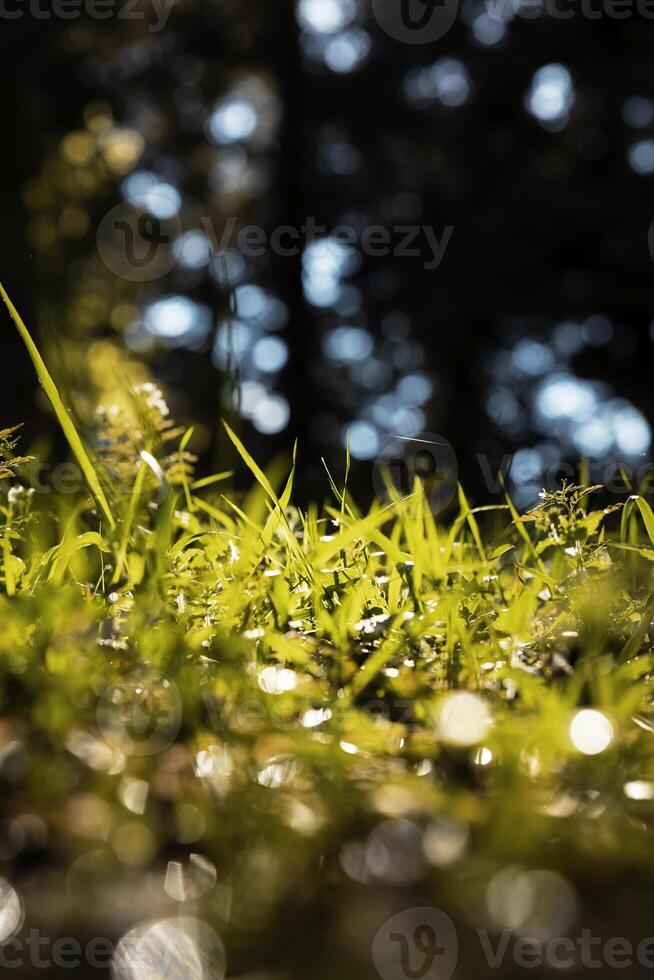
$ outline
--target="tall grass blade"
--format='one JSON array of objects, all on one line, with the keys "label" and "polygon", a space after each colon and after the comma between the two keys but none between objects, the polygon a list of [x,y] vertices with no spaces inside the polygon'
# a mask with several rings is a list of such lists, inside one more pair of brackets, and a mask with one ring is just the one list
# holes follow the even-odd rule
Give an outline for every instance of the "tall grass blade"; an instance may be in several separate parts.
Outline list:
[{"label": "tall grass blade", "polygon": [[0,294],[25,345],[35,367],[39,381],[46,393],[61,427],[89,487],[111,529],[115,528],[116,524],[96,472],[75,426],[63,403],[56,385],[49,372],[29,332],[0,282]]}]

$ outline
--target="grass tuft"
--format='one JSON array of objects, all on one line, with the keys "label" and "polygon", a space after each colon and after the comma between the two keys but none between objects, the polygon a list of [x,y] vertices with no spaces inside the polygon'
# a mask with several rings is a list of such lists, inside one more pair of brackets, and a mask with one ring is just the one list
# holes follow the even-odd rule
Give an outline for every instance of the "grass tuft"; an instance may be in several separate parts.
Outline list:
[{"label": "grass tuft", "polygon": [[[47,854],[53,880],[74,882],[77,916],[95,907],[97,894],[143,896],[143,915],[150,912],[153,881],[167,881],[177,895],[189,846],[193,911],[215,925],[244,969],[263,970],[272,924],[290,976],[323,976],[315,965],[316,936],[297,929],[299,905],[314,903],[320,935],[337,936],[338,912],[360,888],[357,908],[378,909],[371,934],[383,924],[383,909],[435,901],[444,886],[449,907],[475,923],[481,897],[507,866],[547,868],[546,884],[564,896],[594,888],[599,866],[607,893],[634,878],[652,880],[654,804],[654,518],[643,495],[604,505],[599,488],[566,485],[543,495],[540,505],[522,516],[512,504],[476,508],[462,490],[448,523],[436,522],[419,484],[411,495],[364,509],[327,474],[325,506],[300,510],[291,501],[297,456],[287,477],[264,473],[233,431],[226,430],[253,478],[246,495],[224,489],[230,474],[195,480],[188,433],[172,426],[160,393],[151,385],[133,393],[134,414],[100,418],[99,461],[112,475],[112,502],[122,517],[118,535],[94,468],[28,333],[2,292],[99,508],[83,492],[67,494],[29,487],[29,459],[17,455],[14,430],[0,432],[0,694],[0,777],[10,813],[28,813],[42,840],[56,841]],[[3,849],[3,868],[18,890],[34,887],[34,865]],[[349,969],[349,946],[336,965],[348,980]],[[98,920],[84,920],[83,935],[92,935]]]}]

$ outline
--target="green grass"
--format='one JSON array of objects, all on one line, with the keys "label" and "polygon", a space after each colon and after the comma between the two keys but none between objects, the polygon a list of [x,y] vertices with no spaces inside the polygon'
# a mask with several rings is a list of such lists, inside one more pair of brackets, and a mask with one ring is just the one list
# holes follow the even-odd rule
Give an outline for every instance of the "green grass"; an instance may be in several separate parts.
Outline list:
[{"label": "green grass", "polygon": [[[8,815],[36,814],[48,831],[48,861],[56,875],[78,874],[63,906],[67,920],[86,921],[92,892],[159,873],[168,860],[199,851],[218,871],[218,884],[192,907],[215,925],[246,965],[266,965],[251,954],[252,937],[285,935],[278,917],[307,903],[319,921],[320,892],[353,884],[392,890],[402,884],[403,846],[370,869],[357,854],[379,826],[415,826],[432,841],[420,858],[429,903],[446,889],[450,905],[467,911],[493,874],[507,863],[553,869],[580,889],[596,880],[650,879],[654,850],[654,715],[652,711],[654,515],[643,495],[593,510],[598,488],[570,486],[545,495],[538,509],[520,517],[507,497],[493,507],[472,508],[463,494],[446,524],[436,524],[418,483],[410,496],[360,511],[349,493],[326,480],[324,506],[301,510],[292,504],[295,455],[282,479],[267,476],[228,428],[252,481],[246,495],[222,494],[226,473],[194,483],[188,433],[174,428],[155,389],[134,391],[130,411],[106,410],[91,422],[93,453],[86,449],[18,315],[8,303],[84,476],[76,492],[29,493],[28,466],[10,430],[1,433],[0,572],[0,782]],[[30,893],[19,844],[2,865],[15,887]],[[134,733],[130,698],[135,690],[144,725]],[[93,874],[78,870],[93,851]],[[121,930],[107,910],[105,928]],[[255,924],[248,918],[253,902],[260,911]]]}]

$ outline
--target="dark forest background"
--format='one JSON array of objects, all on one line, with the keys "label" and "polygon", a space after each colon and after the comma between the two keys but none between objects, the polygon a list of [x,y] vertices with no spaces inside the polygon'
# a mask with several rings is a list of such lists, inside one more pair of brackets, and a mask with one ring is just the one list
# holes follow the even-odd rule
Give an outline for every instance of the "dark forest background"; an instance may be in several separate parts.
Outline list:
[{"label": "dark forest background", "polygon": [[[48,354],[54,371],[76,408],[114,397],[127,377],[158,379],[176,415],[196,424],[196,447],[210,467],[224,455],[217,419],[241,417],[242,438],[262,461],[300,441],[301,494],[321,494],[326,488],[321,457],[342,474],[349,431],[354,481],[363,495],[372,491],[371,467],[390,439],[437,432],[452,443],[463,479],[478,500],[490,495],[479,454],[492,472],[512,453],[510,480],[520,503],[527,504],[556,463],[586,454],[597,468],[649,461],[654,402],[651,385],[654,260],[647,240],[654,213],[654,22],[638,16],[589,18],[577,4],[566,21],[546,13],[531,20],[506,7],[500,18],[476,0],[464,0],[453,28],[441,39],[425,45],[403,44],[382,31],[367,0],[177,0],[163,30],[152,30],[152,9],[142,0],[143,20],[39,17],[30,12],[2,23],[3,152],[0,159],[1,279]],[[424,257],[373,256],[324,241],[295,256],[242,257],[236,249],[212,258],[202,237],[208,221],[218,234],[230,218],[271,231],[283,224],[301,227],[310,216],[325,228],[424,225],[454,230],[440,267],[426,270]],[[131,282],[97,247],[104,215],[129,198],[150,194],[185,237],[159,279]],[[30,365],[7,319],[2,333],[3,375],[0,404],[3,425],[24,421],[26,444],[54,425],[38,394]]]}]

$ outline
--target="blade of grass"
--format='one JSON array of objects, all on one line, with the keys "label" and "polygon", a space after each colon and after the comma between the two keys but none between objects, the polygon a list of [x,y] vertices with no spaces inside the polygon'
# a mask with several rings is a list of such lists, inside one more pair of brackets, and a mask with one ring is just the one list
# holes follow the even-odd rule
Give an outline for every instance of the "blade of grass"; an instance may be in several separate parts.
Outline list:
[{"label": "blade of grass", "polygon": [[524,525],[507,489],[506,482],[503,475],[500,475],[500,479],[513,524],[526,546],[534,562],[543,576],[549,580],[544,564],[539,556],[532,540]]},{"label": "blade of grass", "polygon": [[228,424],[223,419],[223,426],[228,436],[239,454],[258,482],[272,501],[275,507],[279,506],[279,501],[268,479],[261,469],[247,450],[241,441]]},{"label": "blade of grass", "polygon": [[143,487],[145,475],[146,462],[142,458],[131,493],[126,517],[123,524],[122,535],[117,564],[111,584],[115,584],[120,580],[123,570],[127,563],[127,556],[131,531],[135,520],[137,507]]},{"label": "blade of grass", "polygon": [[458,497],[461,515],[465,517],[469,526],[474,541],[482,561],[487,561],[486,556],[481,537],[479,527],[461,484],[458,484]]},{"label": "blade of grass", "polygon": [[190,487],[193,492],[210,486],[216,483],[224,481],[231,478],[234,474],[234,472],[230,470],[208,476],[193,482]]},{"label": "blade of grass", "polygon": [[39,381],[45,391],[72,451],[80,467],[88,485],[112,531],[116,525],[98,477],[78,432],[70,416],[63,403],[56,385],[49,372],[29,332],[0,282],[0,293],[12,319],[27,349],[36,370]]},{"label": "blade of grass", "polygon": [[622,663],[634,657],[638,653],[645,635],[650,627],[654,610],[651,594],[648,598],[644,608],[641,620],[634,633],[625,644],[620,654],[619,658]]},{"label": "blade of grass", "polygon": [[[267,477],[255,461],[231,427],[223,419],[223,425],[227,434],[241,457],[269,498],[275,509],[279,513],[283,527],[285,528],[287,545],[294,556],[303,566],[307,574],[311,575],[311,570],[288,522],[285,512],[285,507],[275,493]],[[287,487],[289,499],[292,488],[295,469],[297,445],[294,450],[293,469]]]},{"label": "blade of grass", "polygon": [[3,537],[1,544],[3,553],[5,576],[5,585],[8,596],[15,596],[15,579],[13,569],[13,556],[11,552],[11,545],[7,539]]},{"label": "blade of grass", "polygon": [[621,525],[621,538],[624,543],[628,535],[629,521],[634,505],[638,508],[648,537],[651,544],[654,545],[654,513],[652,509],[645,499],[639,495],[632,495],[627,501],[623,510]]}]

